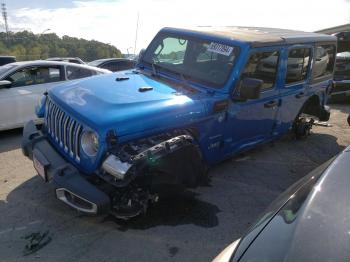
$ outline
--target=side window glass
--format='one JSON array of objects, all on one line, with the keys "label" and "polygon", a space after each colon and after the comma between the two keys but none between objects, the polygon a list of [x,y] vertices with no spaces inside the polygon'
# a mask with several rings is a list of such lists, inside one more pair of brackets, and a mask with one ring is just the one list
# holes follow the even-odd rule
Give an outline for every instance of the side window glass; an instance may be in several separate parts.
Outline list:
[{"label": "side window glass", "polygon": [[119,70],[125,70],[130,69],[134,67],[134,62],[130,61],[121,61],[119,64]]},{"label": "side window glass", "polygon": [[67,79],[70,80],[78,79],[91,76],[94,74],[91,70],[85,68],[72,66],[67,66],[66,69]]},{"label": "side window glass", "polygon": [[61,80],[59,68],[51,67],[39,67],[36,72],[36,79],[35,83],[38,84],[42,84],[47,83],[56,82]]},{"label": "side window glass", "polygon": [[288,54],[287,67],[287,71],[285,83],[289,84],[301,81],[306,80],[311,60],[311,49],[309,48],[298,48],[294,49],[291,49]]},{"label": "side window glass", "polygon": [[60,69],[58,68],[49,68],[49,76],[51,80],[51,82],[61,81],[59,80],[61,80]]},{"label": "side window glass", "polygon": [[102,68],[109,70],[113,72],[119,71],[118,63],[116,62],[109,62],[105,63],[103,66],[102,64]]},{"label": "side window glass", "polygon": [[61,80],[60,72],[59,68],[51,67],[31,67],[33,68],[28,68],[22,69],[9,76],[7,79],[8,80],[12,82],[12,86],[15,87],[31,85],[39,84],[43,84],[52,82],[56,82]]},{"label": "side window glass", "polygon": [[316,47],[316,52],[315,60],[313,68],[313,78],[315,79],[332,74],[334,65],[335,57],[335,46],[333,45],[321,45]]},{"label": "side window glass", "polygon": [[81,64],[75,59],[70,59],[68,62],[77,64]]},{"label": "side window glass", "polygon": [[35,74],[32,74],[32,70],[28,69],[22,69],[18,71],[17,71],[8,77],[6,79],[12,82],[12,87],[18,87],[22,86],[33,85],[35,82]]},{"label": "side window glass", "polygon": [[260,52],[252,54],[249,59],[242,74],[241,80],[246,77],[259,79],[264,81],[263,85],[262,90],[263,91],[273,88],[276,79],[277,73],[278,64],[279,56],[279,51],[274,51],[272,52]]}]

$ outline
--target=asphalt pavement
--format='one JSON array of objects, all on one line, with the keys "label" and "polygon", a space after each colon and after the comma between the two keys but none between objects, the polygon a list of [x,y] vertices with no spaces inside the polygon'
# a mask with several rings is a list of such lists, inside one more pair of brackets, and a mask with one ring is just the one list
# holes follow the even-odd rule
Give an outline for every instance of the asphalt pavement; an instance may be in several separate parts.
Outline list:
[{"label": "asphalt pavement", "polygon": [[[109,217],[89,217],[82,215],[56,200],[52,188],[37,176],[31,162],[22,155],[20,147],[21,130],[13,130],[0,133],[0,261],[176,261],[210,261],[228,244],[241,236],[267,206],[282,192],[313,169],[345,148],[350,142],[350,129],[346,120],[350,110],[350,105],[332,105],[331,127],[315,126],[310,137],[304,140],[295,140],[289,136],[230,159],[210,169],[211,183],[208,185],[172,198],[162,200],[146,215],[127,222]],[[43,245],[35,252],[28,254],[31,246],[38,241]]]}]

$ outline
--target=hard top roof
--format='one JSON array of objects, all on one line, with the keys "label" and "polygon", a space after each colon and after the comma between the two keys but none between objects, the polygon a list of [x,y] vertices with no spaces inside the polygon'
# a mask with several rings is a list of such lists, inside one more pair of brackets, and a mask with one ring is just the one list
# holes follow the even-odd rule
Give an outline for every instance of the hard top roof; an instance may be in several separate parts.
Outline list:
[{"label": "hard top roof", "polygon": [[249,44],[254,47],[263,46],[283,44],[292,44],[312,42],[336,42],[337,38],[334,36],[316,33],[274,28],[252,27],[244,27],[230,26],[220,27],[203,26],[189,29],[167,28],[162,29],[166,31],[181,32],[190,32],[195,33],[210,34],[219,37],[237,41],[245,42]]}]

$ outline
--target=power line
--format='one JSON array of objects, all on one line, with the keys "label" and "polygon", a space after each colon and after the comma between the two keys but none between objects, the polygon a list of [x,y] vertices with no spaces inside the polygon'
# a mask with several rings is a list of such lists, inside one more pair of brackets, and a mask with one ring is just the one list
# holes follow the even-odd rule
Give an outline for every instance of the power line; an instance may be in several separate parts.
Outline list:
[{"label": "power line", "polygon": [[137,19],[136,30],[135,37],[134,50],[134,54],[136,54],[136,50],[137,40],[138,34],[139,20],[139,13],[137,13]]},{"label": "power line", "polygon": [[6,5],[7,4],[3,3],[1,5],[2,15],[4,20],[5,30],[7,35],[7,39],[9,36],[9,30],[7,16],[7,12]]}]

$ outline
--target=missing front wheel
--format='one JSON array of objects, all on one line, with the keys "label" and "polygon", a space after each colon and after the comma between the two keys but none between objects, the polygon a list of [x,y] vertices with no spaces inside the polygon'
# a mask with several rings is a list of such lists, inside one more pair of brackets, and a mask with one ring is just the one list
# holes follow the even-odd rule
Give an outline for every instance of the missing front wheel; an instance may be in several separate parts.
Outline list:
[{"label": "missing front wheel", "polygon": [[293,129],[294,129],[294,132],[297,139],[300,139],[308,137],[311,133],[312,125],[313,127],[314,120],[313,118],[309,119],[302,117],[300,117],[295,121]]}]

